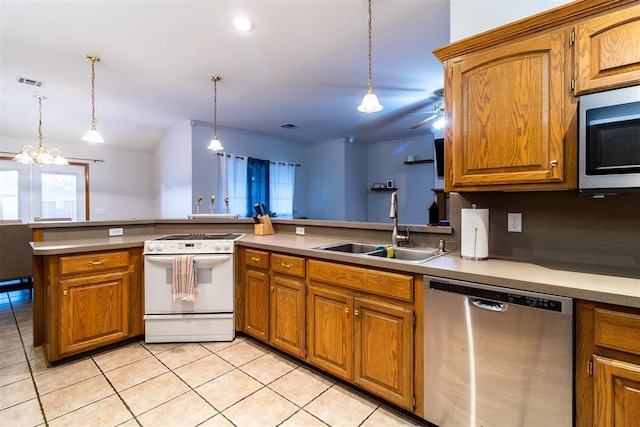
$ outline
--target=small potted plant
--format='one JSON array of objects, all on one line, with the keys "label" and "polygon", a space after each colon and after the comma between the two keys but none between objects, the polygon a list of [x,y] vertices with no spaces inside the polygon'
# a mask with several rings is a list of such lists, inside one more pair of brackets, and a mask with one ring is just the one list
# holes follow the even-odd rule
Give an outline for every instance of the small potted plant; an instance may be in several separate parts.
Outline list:
[{"label": "small potted plant", "polygon": [[215,195],[212,195],[210,199],[210,213],[213,214],[214,212],[214,205],[216,197]]},{"label": "small potted plant", "polygon": [[203,196],[201,195],[199,195],[196,202],[196,213],[200,213],[200,205],[203,199]]}]

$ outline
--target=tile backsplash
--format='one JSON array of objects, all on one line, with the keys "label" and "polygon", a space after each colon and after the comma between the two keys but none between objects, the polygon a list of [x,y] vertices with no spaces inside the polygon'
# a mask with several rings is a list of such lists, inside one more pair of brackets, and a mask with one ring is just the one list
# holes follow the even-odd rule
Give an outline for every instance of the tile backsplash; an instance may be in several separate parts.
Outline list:
[{"label": "tile backsplash", "polygon": [[[502,257],[625,268],[637,271],[640,277],[640,195],[606,197],[602,199],[580,196],[575,192],[539,192],[517,193],[494,192],[474,193],[450,193],[450,216],[456,242],[460,243],[460,209],[470,207],[475,203],[477,208],[489,208],[489,257]],[[522,233],[507,232],[507,217],[510,212],[522,212]]]}]

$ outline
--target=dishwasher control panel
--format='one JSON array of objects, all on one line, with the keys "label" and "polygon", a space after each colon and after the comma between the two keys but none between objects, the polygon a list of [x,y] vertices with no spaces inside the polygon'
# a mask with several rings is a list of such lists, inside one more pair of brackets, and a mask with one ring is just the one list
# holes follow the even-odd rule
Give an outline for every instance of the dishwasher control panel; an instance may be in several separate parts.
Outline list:
[{"label": "dishwasher control panel", "polygon": [[511,304],[545,310],[554,312],[563,313],[573,308],[567,307],[568,303],[567,298],[543,294],[524,291],[519,291],[515,292],[508,288],[502,288],[491,285],[485,285],[474,283],[469,286],[464,282],[460,281],[450,281],[446,279],[442,280],[431,278],[429,282],[430,288],[459,294],[482,300],[492,301],[498,303]]}]

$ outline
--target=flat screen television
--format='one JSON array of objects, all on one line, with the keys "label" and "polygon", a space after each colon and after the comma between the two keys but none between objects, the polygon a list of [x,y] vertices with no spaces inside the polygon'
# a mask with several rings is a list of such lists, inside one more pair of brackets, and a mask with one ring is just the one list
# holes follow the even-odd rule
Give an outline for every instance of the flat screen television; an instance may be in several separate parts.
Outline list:
[{"label": "flat screen television", "polygon": [[435,138],[434,141],[435,153],[436,169],[438,178],[444,178],[445,171],[444,170],[444,138]]}]

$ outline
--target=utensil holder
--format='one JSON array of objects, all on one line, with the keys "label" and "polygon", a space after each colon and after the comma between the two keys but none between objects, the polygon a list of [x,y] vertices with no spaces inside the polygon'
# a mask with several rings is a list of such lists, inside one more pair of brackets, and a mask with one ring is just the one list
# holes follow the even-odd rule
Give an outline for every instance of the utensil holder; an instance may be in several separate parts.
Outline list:
[{"label": "utensil holder", "polygon": [[269,235],[274,234],[274,229],[269,216],[267,215],[263,215],[258,217],[260,224],[254,224],[254,234],[259,235]]}]

